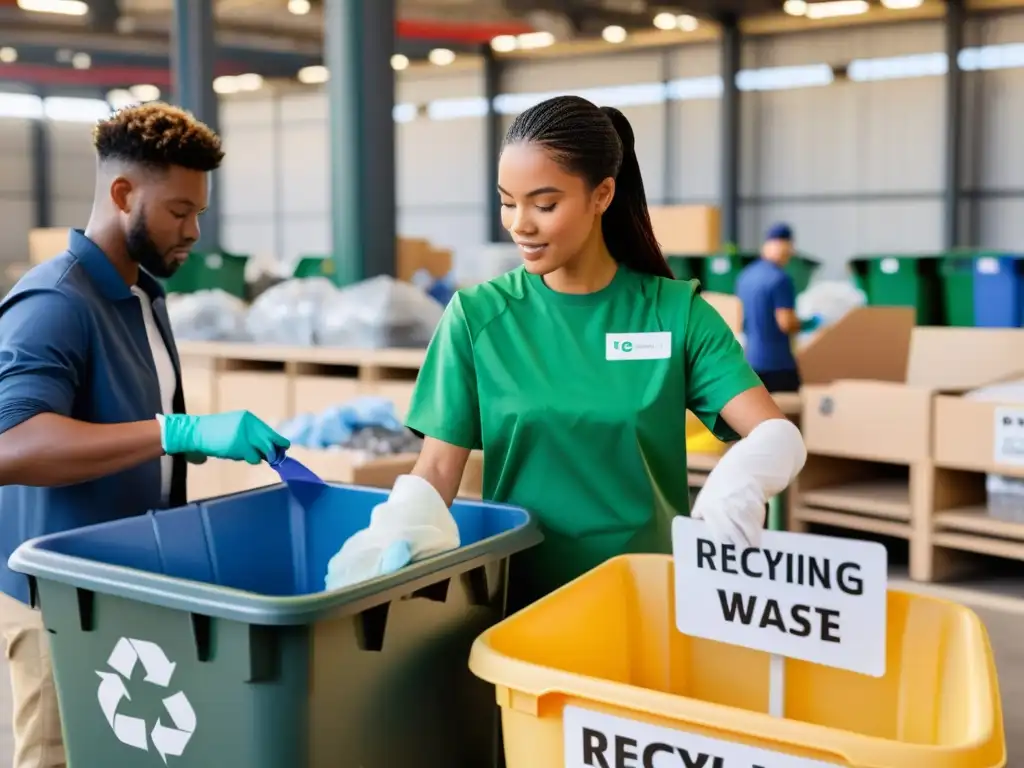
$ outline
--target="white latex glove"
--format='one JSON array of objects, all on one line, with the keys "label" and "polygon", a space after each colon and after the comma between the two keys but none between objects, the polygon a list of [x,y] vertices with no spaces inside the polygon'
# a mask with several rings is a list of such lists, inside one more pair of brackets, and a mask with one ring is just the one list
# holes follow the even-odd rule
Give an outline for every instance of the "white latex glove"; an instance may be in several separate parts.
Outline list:
[{"label": "white latex glove", "polygon": [[771,419],[760,424],[745,438],[739,441],[726,452],[709,475],[694,504],[690,517],[704,520],[713,538],[722,543],[730,543],[740,548],[759,547],[765,520],[765,507],[769,500],[787,487],[799,473],[806,460],[806,450],[799,430],[787,419]]},{"label": "white latex glove", "polygon": [[433,556],[460,546],[460,537],[457,525],[442,497],[428,481],[413,475],[403,475],[397,478],[388,500],[376,506],[372,512],[369,526],[350,537],[329,563],[325,584],[328,589],[338,589],[392,572],[407,564]]}]

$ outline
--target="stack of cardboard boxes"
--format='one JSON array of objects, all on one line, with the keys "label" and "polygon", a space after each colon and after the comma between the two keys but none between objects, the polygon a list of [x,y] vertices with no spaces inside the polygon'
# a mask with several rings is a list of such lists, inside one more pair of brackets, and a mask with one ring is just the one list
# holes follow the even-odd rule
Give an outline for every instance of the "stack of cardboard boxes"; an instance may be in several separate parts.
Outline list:
[{"label": "stack of cardboard boxes", "polygon": [[1024,559],[1024,526],[993,519],[984,509],[984,472],[1022,476],[1022,469],[994,460],[995,416],[1000,404],[963,400],[964,392],[1019,375],[1024,357],[1024,332],[1007,329],[913,327],[912,310],[870,308],[854,311],[804,352],[802,361],[806,381],[801,422],[809,458],[796,486],[790,525],[795,531],[817,524],[905,539],[910,544],[910,572],[913,579],[930,580],[952,576],[972,563],[963,552],[980,552]]}]

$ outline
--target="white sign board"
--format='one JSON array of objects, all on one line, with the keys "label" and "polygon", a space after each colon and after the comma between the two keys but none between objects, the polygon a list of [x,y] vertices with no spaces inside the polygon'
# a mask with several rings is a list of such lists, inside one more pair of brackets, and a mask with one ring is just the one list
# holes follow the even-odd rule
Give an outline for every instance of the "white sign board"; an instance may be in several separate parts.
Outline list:
[{"label": "white sign board", "polygon": [[1024,466],[1024,409],[1011,407],[997,407],[995,411],[994,436],[994,463],[1013,466]]},{"label": "white sign board", "polygon": [[837,768],[837,764],[793,756],[621,718],[567,705],[563,711],[565,768]]},{"label": "white sign board", "polygon": [[676,626],[684,634],[760,650],[769,653],[879,677],[885,674],[887,575],[887,552],[883,544],[806,534],[764,531],[760,548],[742,549],[713,540],[704,522],[677,516],[673,522],[673,545],[675,562]]}]

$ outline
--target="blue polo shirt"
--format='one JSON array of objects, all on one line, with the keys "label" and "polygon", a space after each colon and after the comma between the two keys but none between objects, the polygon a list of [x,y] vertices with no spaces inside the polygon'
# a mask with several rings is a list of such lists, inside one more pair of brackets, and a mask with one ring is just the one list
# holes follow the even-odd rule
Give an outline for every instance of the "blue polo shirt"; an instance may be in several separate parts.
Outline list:
[{"label": "blue polo shirt", "polygon": [[[140,302],[100,248],[80,231],[71,231],[68,251],[26,273],[0,304],[0,434],[41,413],[54,413],[87,422],[111,424],[152,419],[162,409],[159,383],[149,344]],[[0,591],[26,603],[31,601],[28,578],[8,569],[8,558],[22,542],[38,536],[136,515],[161,507],[161,461],[153,460],[115,475],[80,484],[53,488],[0,486]],[[179,360],[166,310],[164,290],[153,277],[141,271],[138,284],[152,299],[153,312],[173,362],[177,379],[173,410],[184,413]],[[185,458],[175,457],[170,499],[171,507],[185,504]]]},{"label": "blue polo shirt", "polygon": [[775,315],[777,309],[795,309],[795,287],[792,279],[782,267],[764,259],[759,259],[746,267],[737,278],[736,295],[742,301],[743,315],[743,327],[746,338],[746,357],[752,368],[758,372],[774,372],[797,370],[797,365],[792,350],[790,337],[779,328]]}]

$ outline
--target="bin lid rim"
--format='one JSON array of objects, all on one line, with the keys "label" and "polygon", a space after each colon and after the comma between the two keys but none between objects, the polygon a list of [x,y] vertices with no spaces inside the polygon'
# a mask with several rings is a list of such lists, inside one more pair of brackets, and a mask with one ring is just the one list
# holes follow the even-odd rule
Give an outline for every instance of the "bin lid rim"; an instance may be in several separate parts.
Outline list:
[{"label": "bin lid rim", "polygon": [[434,582],[465,572],[470,564],[480,560],[500,560],[540,543],[543,539],[538,522],[525,510],[525,523],[469,545],[416,562],[391,575],[383,576],[342,589],[287,596],[268,595],[96,561],[43,549],[39,545],[64,534],[51,534],[30,540],[18,547],[8,560],[11,570],[41,579],[179,610],[260,625],[292,625],[313,623],[322,617],[345,608],[363,610],[370,605],[387,602],[410,591],[410,584],[435,576]]}]

